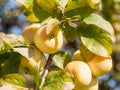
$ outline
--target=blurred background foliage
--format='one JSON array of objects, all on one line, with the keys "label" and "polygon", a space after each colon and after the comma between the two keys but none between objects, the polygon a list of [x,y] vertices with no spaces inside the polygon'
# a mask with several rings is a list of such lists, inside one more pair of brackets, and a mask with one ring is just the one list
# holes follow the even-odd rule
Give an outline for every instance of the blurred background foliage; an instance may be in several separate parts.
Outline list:
[{"label": "blurred background foliage", "polygon": [[[103,4],[103,6],[100,12],[101,15],[112,24],[113,27],[115,32],[115,37],[113,45],[113,51],[112,55],[113,61],[113,68],[110,73],[106,74],[105,76],[99,77],[99,90],[120,90],[120,0],[102,0]],[[26,18],[24,14],[19,10],[18,6],[14,0],[0,0],[0,32],[8,33],[21,34],[23,29],[28,25],[30,24],[30,22],[26,22],[25,19]],[[65,49],[68,50],[74,50],[78,48],[79,47],[77,43],[76,45],[76,41],[71,43],[66,44]]]}]

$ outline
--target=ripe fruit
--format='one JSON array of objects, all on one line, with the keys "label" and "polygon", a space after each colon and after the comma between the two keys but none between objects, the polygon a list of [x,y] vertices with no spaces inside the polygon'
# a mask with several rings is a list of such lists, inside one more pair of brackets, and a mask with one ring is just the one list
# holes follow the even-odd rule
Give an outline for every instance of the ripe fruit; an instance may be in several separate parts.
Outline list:
[{"label": "ripe fruit", "polygon": [[21,56],[20,61],[21,66],[20,64],[21,70],[23,70],[25,73],[30,74],[35,74],[36,70],[39,68],[41,71],[43,69],[46,63],[46,61],[45,57],[42,52],[40,52],[37,48],[33,48],[33,49],[29,54],[29,56],[31,57],[27,58],[23,56]]},{"label": "ripe fruit", "polygon": [[36,32],[40,27],[40,24],[36,23],[35,23],[33,24],[32,24],[28,26],[23,30],[22,35],[24,37],[30,41],[32,45],[34,42],[34,36]]},{"label": "ripe fruit", "polygon": [[54,30],[57,26],[58,28],[59,21],[56,19],[53,19],[49,20],[49,21],[46,27],[46,31],[47,35],[51,33],[53,29]]},{"label": "ripe fruit", "polygon": [[73,75],[74,79],[77,80],[78,83],[82,85],[89,85],[91,81],[92,77],[91,71],[88,65],[85,63],[81,61],[73,61],[69,63],[68,63],[65,68],[66,71]]},{"label": "ripe fruit", "polygon": [[[58,25],[53,28],[53,26],[50,26],[54,29],[52,30],[47,28],[49,27],[47,25],[43,25],[36,33],[34,37],[34,41],[36,46],[43,52],[50,54],[52,54],[56,52],[62,47],[63,43],[63,37],[62,32]],[[50,31],[48,34],[46,30],[50,30]],[[54,23],[50,24],[53,25],[54,25]]]},{"label": "ripe fruit", "polygon": [[78,61],[82,61],[81,53],[80,50],[78,50],[74,52],[72,58],[72,60]]},{"label": "ripe fruit", "polygon": [[112,58],[111,57],[107,57],[95,56],[91,61],[87,62],[89,66],[91,69],[93,75],[96,76],[101,76],[107,73],[111,70],[112,66]]},{"label": "ripe fruit", "polygon": [[98,79],[96,77],[92,77],[92,79],[89,85],[83,85],[79,84],[76,80],[75,82],[75,86],[74,90],[98,90]]}]

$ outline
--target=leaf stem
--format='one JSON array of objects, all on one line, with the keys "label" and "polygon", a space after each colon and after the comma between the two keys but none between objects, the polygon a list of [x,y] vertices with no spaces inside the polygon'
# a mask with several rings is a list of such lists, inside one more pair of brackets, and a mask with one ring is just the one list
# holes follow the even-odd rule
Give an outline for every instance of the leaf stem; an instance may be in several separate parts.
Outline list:
[{"label": "leaf stem", "polygon": [[44,68],[44,70],[41,77],[42,77],[42,81],[40,87],[42,88],[44,84],[46,75],[48,74],[49,68],[51,64],[52,60],[51,57],[52,59],[52,55],[49,55],[49,57],[46,64]]}]

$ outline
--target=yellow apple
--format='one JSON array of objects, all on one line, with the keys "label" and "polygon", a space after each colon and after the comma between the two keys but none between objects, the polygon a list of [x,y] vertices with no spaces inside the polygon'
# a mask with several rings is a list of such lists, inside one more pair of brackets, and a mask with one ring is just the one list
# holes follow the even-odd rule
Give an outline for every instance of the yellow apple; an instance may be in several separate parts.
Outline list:
[{"label": "yellow apple", "polygon": [[75,82],[75,86],[74,90],[98,90],[98,83],[99,85],[98,80],[96,77],[92,77],[92,79],[89,85],[83,85],[79,84],[76,80]]},{"label": "yellow apple", "polygon": [[36,32],[40,27],[41,25],[39,23],[35,23],[33,24],[32,24],[28,26],[23,30],[22,35],[23,37],[29,40],[32,45],[34,42],[34,36]]},{"label": "yellow apple", "polygon": [[37,68],[38,69],[42,70],[44,67],[46,63],[46,59],[43,53],[36,48],[34,47],[31,53],[29,53],[29,56],[31,57],[27,58],[23,56],[20,57],[20,69],[22,70],[27,74],[31,74],[31,75],[36,73]]},{"label": "yellow apple", "polygon": [[87,63],[91,69],[92,74],[95,76],[100,76],[104,75],[109,72],[112,68],[112,58],[110,57],[106,57],[98,56],[96,55],[91,61],[87,62]]},{"label": "yellow apple", "polygon": [[[37,48],[41,50],[41,51],[45,53],[52,54],[56,52],[62,47],[63,43],[63,35],[61,30],[57,24],[57,27],[56,25],[54,29],[52,25],[51,28],[52,26],[53,30],[47,28],[49,27],[46,25],[44,25],[42,26],[41,27],[36,33],[34,37],[34,41]],[[54,25],[54,23],[51,24]],[[50,31],[51,32],[48,31],[49,29]]]},{"label": "yellow apple", "polygon": [[55,18],[54,18],[50,20],[49,20],[47,25],[46,28],[46,33],[47,35],[51,33],[52,31],[58,27],[59,22],[60,21]]},{"label": "yellow apple", "polygon": [[78,61],[82,61],[83,60],[81,54],[80,50],[77,50],[73,53],[72,60]]},{"label": "yellow apple", "polygon": [[91,71],[89,67],[85,62],[79,61],[73,61],[69,63],[68,63],[65,68],[65,70],[71,74],[72,76],[73,74],[74,79],[78,81],[77,82],[81,84],[82,85],[89,85],[91,81],[92,77],[92,75]]}]

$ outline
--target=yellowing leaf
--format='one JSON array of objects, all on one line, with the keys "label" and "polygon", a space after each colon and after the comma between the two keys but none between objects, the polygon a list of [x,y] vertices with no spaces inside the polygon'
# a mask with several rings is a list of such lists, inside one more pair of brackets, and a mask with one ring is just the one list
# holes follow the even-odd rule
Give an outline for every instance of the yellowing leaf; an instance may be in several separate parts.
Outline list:
[{"label": "yellowing leaf", "polygon": [[9,84],[13,84],[22,86],[26,86],[26,82],[24,77],[19,74],[15,73],[17,74],[13,73],[15,74],[8,74],[4,76],[2,80],[3,80],[3,84],[5,85],[9,83]]},{"label": "yellowing leaf", "polygon": [[72,60],[68,53],[63,51],[60,51],[54,54],[52,60],[53,58],[53,63],[58,67],[62,69],[64,69],[64,68],[67,64],[68,63],[71,61],[72,61]]},{"label": "yellowing leaf", "polygon": [[68,2],[64,11],[65,15],[65,16],[70,17],[74,17],[72,16],[76,17],[80,17],[78,18],[84,17],[90,14],[95,10],[90,7],[89,6],[87,2],[87,0],[68,0]]},{"label": "yellowing leaf", "polygon": [[65,12],[71,10],[81,7],[83,7],[87,6],[87,4],[86,0],[68,0],[67,7],[65,8]]},{"label": "yellowing leaf", "polygon": [[46,11],[50,13],[54,10],[54,7],[55,9],[58,5],[58,1],[56,0],[36,0],[38,5],[39,6],[45,10]]},{"label": "yellowing leaf", "polygon": [[43,89],[44,90],[72,90],[74,87],[73,79],[72,79],[71,75],[66,72],[62,71],[52,71],[49,73],[48,74],[46,77],[45,83]]}]

